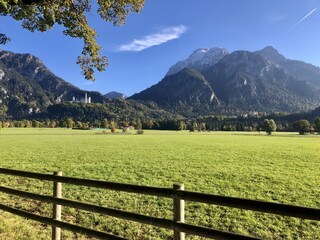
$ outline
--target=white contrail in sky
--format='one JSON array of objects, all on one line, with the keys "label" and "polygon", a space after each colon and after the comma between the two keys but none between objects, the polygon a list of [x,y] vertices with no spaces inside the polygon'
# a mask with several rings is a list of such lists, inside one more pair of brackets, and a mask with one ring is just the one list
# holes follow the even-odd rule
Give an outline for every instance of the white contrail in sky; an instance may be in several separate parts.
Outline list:
[{"label": "white contrail in sky", "polygon": [[312,10],[300,20],[294,25],[282,34],[282,35],[278,38],[281,39],[285,36],[290,32],[296,28],[299,24],[305,20],[318,9],[316,8],[315,8]]},{"label": "white contrail in sky", "polygon": [[289,30],[293,30],[295,28],[302,22],[307,18],[318,9],[316,8],[315,8],[311,11],[298,22]]}]

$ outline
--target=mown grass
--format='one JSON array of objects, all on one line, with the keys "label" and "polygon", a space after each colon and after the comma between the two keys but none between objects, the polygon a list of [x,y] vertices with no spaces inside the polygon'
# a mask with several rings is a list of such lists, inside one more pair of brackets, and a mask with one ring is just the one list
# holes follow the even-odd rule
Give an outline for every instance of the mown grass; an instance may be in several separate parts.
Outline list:
[{"label": "mown grass", "polygon": [[[184,182],[186,190],[239,197],[320,208],[319,170],[320,166],[320,136],[302,136],[292,133],[277,133],[272,136],[255,133],[228,133],[224,132],[198,133],[163,131],[147,131],[142,135],[128,134],[124,135],[98,134],[102,131],[80,131],[64,129],[1,129],[0,134],[0,167],[46,173],[62,170],[64,175],[76,177],[161,187],[171,187],[173,183]],[[186,222],[267,239],[320,239],[320,223],[280,216],[186,202]],[[64,184],[63,189],[63,197],[163,218],[172,218],[172,203],[168,199],[72,186]],[[75,223],[112,233],[132,239],[172,239],[172,232],[166,230],[68,208],[63,208],[63,219]],[[50,228],[0,211],[0,239],[50,239]],[[51,183],[0,175],[1,185],[43,194],[52,194]],[[50,205],[0,194],[0,201],[12,206],[49,216],[51,209]],[[63,231],[64,239],[87,239],[86,237]],[[187,239],[201,239],[196,237],[187,236]]]}]

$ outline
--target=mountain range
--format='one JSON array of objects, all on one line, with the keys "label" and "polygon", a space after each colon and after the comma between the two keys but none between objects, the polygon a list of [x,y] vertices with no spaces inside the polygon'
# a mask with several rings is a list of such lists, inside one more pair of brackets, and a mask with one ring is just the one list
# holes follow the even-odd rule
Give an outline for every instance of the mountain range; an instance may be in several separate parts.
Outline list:
[{"label": "mountain range", "polygon": [[[171,114],[159,108],[153,104],[144,104],[131,100],[124,100],[124,95],[117,93],[110,93],[105,96],[98,92],[92,91],[84,91],[60,78],[55,75],[45,66],[41,60],[34,56],[29,54],[19,54],[7,51],[0,50],[0,119],[46,118],[59,119],[70,117],[84,121],[90,121],[99,118],[117,119],[124,118],[139,118],[143,115],[150,118],[171,117]],[[115,98],[114,100],[109,98]]]},{"label": "mountain range", "polygon": [[194,117],[220,114],[229,115],[240,115],[250,112],[264,112],[268,113],[277,112],[294,112],[310,110],[320,106],[320,68],[302,61],[287,59],[272,47],[267,47],[261,50],[253,52],[245,51],[230,52],[223,48],[205,48],[195,50],[186,60],[180,61],[169,69],[164,78],[158,83],[126,99],[125,95],[115,92],[111,92],[105,95],[98,92],[84,91],[53,74],[39,58],[29,54],[19,54],[0,50],[0,118],[20,119],[35,116],[45,118],[62,118],[68,116],[73,112],[72,117],[86,113],[94,112],[94,116],[113,118],[133,118]]},{"label": "mountain range", "polygon": [[203,49],[198,49],[185,60],[179,62],[170,68],[166,75],[160,82],[141,92],[133,95],[131,99],[145,102],[152,101],[168,111],[177,112],[186,116],[196,116],[204,114],[228,113],[236,115],[251,111],[256,112],[294,112],[312,109],[320,105],[320,68],[304,62],[287,59],[271,46],[255,52],[243,51],[237,51],[230,53],[225,49],[221,48]]}]

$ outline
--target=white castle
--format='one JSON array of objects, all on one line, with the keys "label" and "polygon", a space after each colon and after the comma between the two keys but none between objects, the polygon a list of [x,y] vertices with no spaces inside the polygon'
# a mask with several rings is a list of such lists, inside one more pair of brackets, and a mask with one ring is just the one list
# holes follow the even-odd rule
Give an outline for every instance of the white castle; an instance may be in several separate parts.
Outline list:
[{"label": "white castle", "polygon": [[82,100],[77,100],[76,97],[73,96],[72,101],[73,102],[85,102],[83,103],[88,104],[92,103],[90,95],[89,98],[87,93],[86,92],[84,98],[80,99]]},{"label": "white castle", "polygon": [[84,102],[85,104],[90,103],[91,103],[91,97],[89,96],[88,98],[87,94],[86,92]]}]

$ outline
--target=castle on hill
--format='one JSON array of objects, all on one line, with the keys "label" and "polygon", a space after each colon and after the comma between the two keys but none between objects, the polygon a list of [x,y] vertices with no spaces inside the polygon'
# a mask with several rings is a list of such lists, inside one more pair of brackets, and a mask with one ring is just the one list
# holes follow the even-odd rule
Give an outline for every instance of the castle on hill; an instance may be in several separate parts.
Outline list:
[{"label": "castle on hill", "polygon": [[73,95],[72,102],[82,102],[86,104],[88,104],[92,103],[91,98],[86,92],[84,98],[82,98],[79,100],[74,96]]}]

